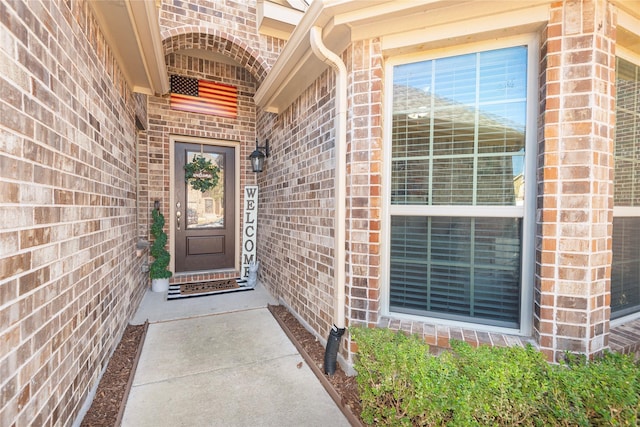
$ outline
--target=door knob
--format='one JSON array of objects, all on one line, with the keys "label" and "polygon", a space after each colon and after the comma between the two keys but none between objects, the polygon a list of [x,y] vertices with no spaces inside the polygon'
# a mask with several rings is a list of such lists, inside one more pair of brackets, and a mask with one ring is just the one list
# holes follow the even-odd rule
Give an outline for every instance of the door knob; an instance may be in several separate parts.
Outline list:
[{"label": "door knob", "polygon": [[181,213],[180,211],[176,211],[176,217],[177,225],[177,229],[180,230],[180,225]]}]

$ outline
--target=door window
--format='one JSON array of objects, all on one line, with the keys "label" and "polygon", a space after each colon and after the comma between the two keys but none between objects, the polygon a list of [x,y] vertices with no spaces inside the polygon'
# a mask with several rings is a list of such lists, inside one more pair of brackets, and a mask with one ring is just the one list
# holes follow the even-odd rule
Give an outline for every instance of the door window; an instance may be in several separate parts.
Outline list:
[{"label": "door window", "polygon": [[[224,154],[216,153],[201,153],[203,157],[219,167],[219,177],[217,185],[204,193],[187,186],[187,229],[212,228],[220,228],[224,227],[225,216],[224,203],[224,189],[225,171],[224,167],[225,163]],[[201,154],[200,152],[193,152],[189,151],[186,157],[190,159]]]}]

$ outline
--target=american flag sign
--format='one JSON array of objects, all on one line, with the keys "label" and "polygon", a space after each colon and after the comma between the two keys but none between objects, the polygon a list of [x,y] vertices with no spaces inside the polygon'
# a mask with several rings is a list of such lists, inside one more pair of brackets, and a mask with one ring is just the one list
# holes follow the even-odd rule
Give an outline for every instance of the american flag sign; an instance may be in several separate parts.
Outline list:
[{"label": "american flag sign", "polygon": [[170,80],[171,91],[170,100],[170,105],[172,109],[189,112],[216,115],[233,118],[237,117],[237,88],[232,86],[176,75],[171,75]]}]

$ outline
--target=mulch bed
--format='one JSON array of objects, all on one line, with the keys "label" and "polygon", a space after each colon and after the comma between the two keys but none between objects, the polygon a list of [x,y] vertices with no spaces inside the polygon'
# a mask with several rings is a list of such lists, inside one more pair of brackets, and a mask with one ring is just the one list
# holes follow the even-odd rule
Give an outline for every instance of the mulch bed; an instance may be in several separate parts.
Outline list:
[{"label": "mulch bed", "polygon": [[[119,426],[121,421],[124,408],[143,341],[147,325],[128,325],[120,342],[112,356],[101,380],[91,406],[83,420],[81,426],[88,427]],[[269,309],[316,375],[320,376],[320,381],[353,425],[359,426],[361,409],[360,401],[355,377],[346,375],[339,365],[332,377],[323,373],[324,348],[314,335],[307,331],[293,315],[283,306],[269,306]]]},{"label": "mulch bed", "polygon": [[148,324],[139,325],[128,325],[125,330],[120,342],[115,350],[101,379],[91,406],[81,423],[81,427],[103,427],[120,425],[121,420],[140,352]]}]

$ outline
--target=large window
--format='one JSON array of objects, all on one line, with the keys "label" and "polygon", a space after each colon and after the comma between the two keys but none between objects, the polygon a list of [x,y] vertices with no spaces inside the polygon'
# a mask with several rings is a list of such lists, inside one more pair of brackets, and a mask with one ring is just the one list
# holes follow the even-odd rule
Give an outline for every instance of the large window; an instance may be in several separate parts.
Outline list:
[{"label": "large window", "polygon": [[389,211],[390,248],[389,259],[389,311],[513,328],[520,327],[523,288],[521,272],[525,191],[525,143],[527,108],[528,46],[515,46],[499,49],[392,65],[392,115]]},{"label": "large window", "polygon": [[613,245],[613,256],[611,286],[611,300],[612,318],[617,318],[640,311],[640,67],[619,57],[616,68],[616,130],[614,154],[615,160],[614,194]]}]

